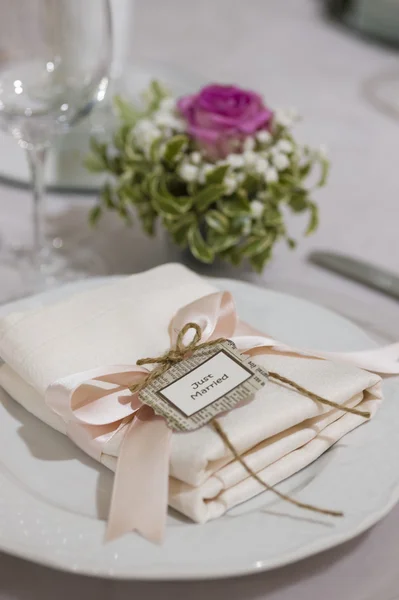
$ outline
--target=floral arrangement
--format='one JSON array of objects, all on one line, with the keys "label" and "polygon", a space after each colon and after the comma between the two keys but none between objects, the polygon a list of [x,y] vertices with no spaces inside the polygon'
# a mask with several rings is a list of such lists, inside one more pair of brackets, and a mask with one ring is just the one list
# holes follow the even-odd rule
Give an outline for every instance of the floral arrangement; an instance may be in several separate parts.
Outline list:
[{"label": "floral arrangement", "polygon": [[[110,145],[93,139],[85,165],[91,171],[106,171],[112,176],[103,189],[100,200],[91,213],[91,222],[96,223],[104,209],[115,210],[130,224],[135,209],[145,231],[153,235],[156,221],[160,221],[177,245],[190,250],[194,257],[205,263],[212,263],[217,256],[237,266],[244,259],[248,259],[253,268],[260,273],[271,257],[274,244],[283,237],[292,248],[296,242],[288,236],[284,220],[284,208],[297,213],[308,212],[309,218],[306,234],[312,233],[318,225],[318,208],[310,196],[314,189],[327,183],[328,162],[322,150],[314,150],[295,141],[291,129],[297,118],[293,110],[270,110],[258,94],[234,86],[208,85],[197,93],[176,100],[158,82],[153,82],[146,93],[143,107],[139,108],[117,97],[114,104],[121,124]],[[305,185],[315,168],[318,172],[311,185]]]}]

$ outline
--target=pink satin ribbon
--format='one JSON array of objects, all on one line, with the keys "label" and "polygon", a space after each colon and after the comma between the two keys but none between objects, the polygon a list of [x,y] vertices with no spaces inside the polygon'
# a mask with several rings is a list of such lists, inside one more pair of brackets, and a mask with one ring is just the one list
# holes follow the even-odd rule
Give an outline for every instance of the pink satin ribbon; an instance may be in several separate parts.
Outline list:
[{"label": "pink satin ribbon", "polygon": [[[107,530],[107,539],[114,539],[129,531],[137,530],[146,538],[159,543],[163,538],[165,528],[168,499],[168,485],[171,433],[164,419],[155,416],[150,408],[141,404],[137,394],[132,394],[127,388],[147,375],[148,370],[138,366],[108,366],[74,374],[58,380],[49,386],[46,393],[46,403],[67,423],[67,434],[78,446],[95,459],[100,460],[107,443],[123,427],[127,426],[118,458]],[[175,345],[178,333],[187,322],[196,322],[202,329],[202,342],[222,337],[232,340],[240,351],[252,354],[262,353],[268,349],[277,352],[350,363],[360,368],[381,374],[399,374],[399,343],[378,349],[349,353],[333,353],[294,348],[280,343],[239,320],[232,295],[228,292],[217,292],[199,299],[181,308],[172,320],[169,327],[171,346]]]}]

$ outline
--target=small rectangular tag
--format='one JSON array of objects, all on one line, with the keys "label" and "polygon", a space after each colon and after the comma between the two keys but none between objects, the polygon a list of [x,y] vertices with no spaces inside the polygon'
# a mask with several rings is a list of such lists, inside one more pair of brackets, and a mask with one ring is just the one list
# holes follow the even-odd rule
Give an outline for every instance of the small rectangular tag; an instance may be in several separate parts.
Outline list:
[{"label": "small rectangular tag", "polygon": [[176,364],[141,391],[139,396],[142,402],[152,407],[155,413],[164,417],[172,429],[179,431],[192,431],[205,425],[220,413],[228,411],[254,394],[264,385],[268,377],[268,373],[248,357],[239,353],[232,341],[226,341],[194,351],[191,357]]}]

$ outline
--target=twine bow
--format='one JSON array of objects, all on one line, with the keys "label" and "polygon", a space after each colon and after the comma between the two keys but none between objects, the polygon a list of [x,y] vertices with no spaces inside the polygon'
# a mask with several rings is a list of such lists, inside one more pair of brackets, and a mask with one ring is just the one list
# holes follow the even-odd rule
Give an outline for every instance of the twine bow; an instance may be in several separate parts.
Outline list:
[{"label": "twine bow", "polygon": [[[194,350],[198,350],[205,347],[209,347],[226,341],[226,338],[220,338],[200,343],[202,332],[200,327],[197,323],[189,322],[182,328],[178,334],[175,347],[171,349],[159,357],[138,359],[136,363],[139,366],[154,364],[158,365],[144,378],[139,382],[129,386],[129,390],[134,394],[139,392],[150,384],[154,380],[165,373],[169,368],[187,358]],[[192,329],[195,331],[193,339],[187,344],[184,343],[184,336]]]}]

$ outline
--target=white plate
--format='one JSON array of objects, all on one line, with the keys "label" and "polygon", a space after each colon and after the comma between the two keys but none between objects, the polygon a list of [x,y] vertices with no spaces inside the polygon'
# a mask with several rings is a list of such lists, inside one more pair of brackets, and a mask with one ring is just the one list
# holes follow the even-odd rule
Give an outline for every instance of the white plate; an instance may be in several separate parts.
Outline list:
[{"label": "white plate", "polygon": [[[104,176],[90,173],[83,167],[83,160],[89,150],[89,141],[90,135],[100,132],[105,128],[105,138],[110,139],[114,126],[114,121],[108,104],[96,107],[88,119],[83,121],[66,134],[58,136],[53,140],[53,146],[46,165],[46,182],[49,187],[55,190],[97,192],[104,182]],[[140,65],[135,65],[123,75],[123,80],[116,84],[118,93],[135,100],[143,90],[147,88],[152,79],[156,79],[162,82],[177,96],[189,93],[199,88],[203,82],[202,78],[192,73],[187,73],[179,68],[157,62],[150,62]],[[30,180],[27,160],[24,152],[10,135],[0,131],[0,177],[9,182],[28,185]]]},{"label": "white plate", "polygon": [[[373,421],[351,433],[313,464],[281,485],[282,490],[314,504],[342,509],[346,513],[343,519],[311,517],[265,493],[231,511],[222,518],[202,526],[194,524],[174,513],[169,515],[166,541],[162,547],[155,546],[133,533],[108,545],[103,542],[105,526],[101,518],[106,514],[112,482],[112,474],[82,453],[67,439],[36,420],[3,393],[0,413],[0,549],[50,566],[81,573],[115,578],[158,579],[213,578],[251,573],[269,569],[295,561],[341,543],[361,533],[383,517],[399,498],[399,471],[397,467],[399,416],[398,385],[391,381],[386,387],[386,401]],[[232,290],[242,317],[272,335],[295,345],[334,350],[351,350],[370,347],[373,343],[359,328],[341,317],[308,302],[232,280],[215,280],[219,288]],[[98,280],[81,283],[14,304],[14,308],[41,304],[62,297],[80,288],[98,284]]]}]

